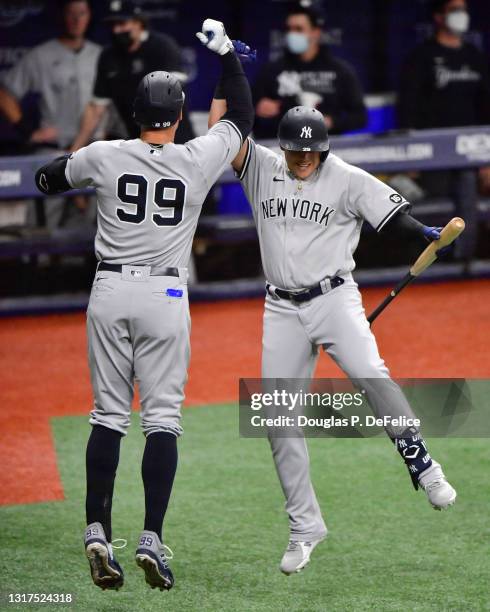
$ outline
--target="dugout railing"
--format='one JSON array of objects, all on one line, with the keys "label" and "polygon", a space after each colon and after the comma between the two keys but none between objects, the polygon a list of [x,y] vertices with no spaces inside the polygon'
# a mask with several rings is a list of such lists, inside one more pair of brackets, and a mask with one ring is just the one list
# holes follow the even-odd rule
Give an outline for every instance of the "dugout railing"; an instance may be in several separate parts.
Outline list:
[{"label": "dugout railing", "polygon": [[[401,133],[392,132],[379,136],[362,135],[331,138],[331,149],[344,160],[359,166],[374,174],[390,174],[443,169],[453,169],[462,172],[490,164],[490,125],[463,128],[424,130]],[[72,255],[88,253],[93,249],[94,230],[87,228],[83,230],[59,229],[49,232],[26,232],[19,228],[2,227],[0,231],[0,260],[45,255]],[[35,199],[38,224],[43,225],[45,201],[34,185],[34,171],[53,156],[30,156],[0,157],[0,202],[8,200]],[[198,228],[197,237],[223,246],[257,238],[251,214],[202,215]],[[213,299],[261,294],[263,290],[263,278],[255,278],[221,282],[193,283],[190,296],[196,299]],[[83,307],[87,296],[51,296],[0,300],[0,313],[53,309],[59,310]],[[413,215],[432,224],[442,222],[454,213],[454,202],[449,198],[425,199],[413,207]],[[387,269],[363,270],[357,274],[357,280],[362,284],[385,283],[397,278],[400,272],[396,267]],[[438,264],[428,271],[426,278],[434,279],[459,277],[463,271],[459,264]],[[476,204],[476,214],[480,224],[490,219],[490,198],[479,198]],[[490,270],[490,263],[476,260],[472,266],[472,273],[477,276],[487,275]],[[238,182],[230,167],[221,177],[219,183],[226,184]],[[277,141],[262,143],[277,149]]]}]

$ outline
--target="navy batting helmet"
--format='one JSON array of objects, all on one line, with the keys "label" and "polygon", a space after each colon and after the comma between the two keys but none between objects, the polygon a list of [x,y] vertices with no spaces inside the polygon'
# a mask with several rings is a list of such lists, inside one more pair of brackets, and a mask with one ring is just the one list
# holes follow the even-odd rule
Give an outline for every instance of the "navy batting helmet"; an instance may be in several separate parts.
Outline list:
[{"label": "navy batting helmet", "polygon": [[316,151],[320,152],[320,158],[321,162],[325,161],[329,152],[329,142],[328,133],[323,114],[318,110],[303,106],[298,106],[289,110],[282,118],[279,124],[278,133],[278,137],[280,145],[283,150],[298,151]]},{"label": "navy batting helmet", "polygon": [[179,118],[184,101],[184,94],[180,82],[175,76],[163,71],[158,71],[147,74],[143,77],[138,86],[133,106],[134,111],[133,116],[135,120],[139,125],[157,128],[164,128],[169,127],[174,124]]}]

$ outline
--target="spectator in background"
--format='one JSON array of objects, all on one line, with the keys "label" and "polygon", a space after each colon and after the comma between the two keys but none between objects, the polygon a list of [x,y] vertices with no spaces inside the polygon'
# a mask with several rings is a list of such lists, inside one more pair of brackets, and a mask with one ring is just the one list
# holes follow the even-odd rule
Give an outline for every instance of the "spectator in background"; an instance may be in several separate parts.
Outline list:
[{"label": "spectator in background", "polygon": [[[487,62],[482,52],[464,40],[464,34],[468,31],[470,22],[466,0],[435,0],[432,4],[432,16],[435,30],[434,36],[417,47],[409,57],[402,71],[401,84],[399,95],[399,127],[420,129],[467,126],[490,123],[490,83]],[[427,194],[434,196],[450,196],[454,199],[458,212],[466,220],[466,229],[459,241],[459,258],[469,263],[475,251],[477,236],[477,172],[472,170],[459,171],[439,171],[422,173],[418,180]],[[489,172],[484,169],[482,176]]]},{"label": "spectator in background", "polygon": [[258,75],[254,90],[254,96],[256,104],[256,119],[254,133],[257,138],[276,138],[279,120],[286,111],[297,105],[304,105],[316,108],[324,114],[327,125],[332,134],[337,134],[365,127],[367,116],[360,83],[352,67],[346,62],[334,57],[328,48],[321,44],[322,26],[323,20],[315,9],[299,5],[291,9],[286,19],[286,50],[279,60],[266,64]]},{"label": "spectator in background", "polygon": [[464,41],[464,34],[468,31],[469,23],[466,0],[436,0],[433,4],[434,37],[424,42],[415,49],[409,57],[403,69],[399,100],[399,118],[401,127],[419,129],[476,125],[490,123],[490,85],[487,61],[483,53],[471,44]]},{"label": "spectator in background", "polygon": [[[60,37],[48,41],[33,48],[3,78],[0,90],[0,111],[17,129],[22,140],[41,145],[48,145],[58,148],[65,148],[70,145],[78,131],[80,119],[84,108],[91,96],[96,70],[97,63],[102,47],[84,38],[90,19],[90,8],[87,0],[65,0],[62,7],[63,31]],[[23,114],[20,103],[27,93],[36,93],[40,95],[40,126],[35,130]]]},{"label": "spectator in background", "polygon": [[[37,152],[41,153],[51,149],[67,148],[77,134],[83,110],[91,97],[98,59],[101,52],[101,47],[85,38],[91,15],[88,0],[64,0],[61,4],[63,31],[59,38],[50,40],[33,48],[3,78],[0,90],[0,111],[17,129],[20,141],[37,147]],[[54,197],[44,209],[46,226],[50,229],[63,225],[78,225],[93,221],[94,208],[87,209],[87,199],[78,195],[76,198]],[[24,116],[20,103],[28,93],[37,93],[40,97],[40,124],[37,130],[33,128],[32,121]],[[27,207],[27,225],[37,225],[36,210],[33,201]],[[102,137],[104,125],[100,125],[98,136]]]},{"label": "spectator in background", "polygon": [[[112,33],[112,44],[103,50],[97,68],[97,75],[91,100],[86,107],[78,134],[71,146],[71,150],[77,150],[87,144],[105,112],[108,105],[112,100],[122,119],[131,138],[139,137],[139,128],[133,120],[133,101],[138,83],[145,74],[159,70],[165,70],[175,75],[182,81],[186,81],[186,76],[182,71],[181,52],[174,40],[167,35],[148,31],[146,20],[140,9],[128,0],[112,0],[109,5],[109,13],[106,20],[110,25]],[[182,143],[194,137],[187,110],[184,107],[183,119],[176,134],[176,143]]]}]

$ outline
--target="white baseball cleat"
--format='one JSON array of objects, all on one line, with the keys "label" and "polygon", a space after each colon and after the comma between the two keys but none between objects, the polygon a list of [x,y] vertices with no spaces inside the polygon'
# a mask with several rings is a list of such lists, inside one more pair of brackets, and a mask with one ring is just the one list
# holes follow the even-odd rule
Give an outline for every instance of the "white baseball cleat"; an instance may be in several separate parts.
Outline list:
[{"label": "white baseball cleat", "polygon": [[309,563],[311,554],[315,548],[326,536],[321,537],[323,538],[307,541],[300,541],[290,540],[280,563],[280,571],[287,575],[299,572]]},{"label": "white baseball cleat", "polygon": [[426,493],[429,502],[435,510],[442,510],[447,508],[455,503],[457,495],[455,490],[448,482],[439,463],[433,460],[432,465],[421,474],[419,478],[419,483]]}]

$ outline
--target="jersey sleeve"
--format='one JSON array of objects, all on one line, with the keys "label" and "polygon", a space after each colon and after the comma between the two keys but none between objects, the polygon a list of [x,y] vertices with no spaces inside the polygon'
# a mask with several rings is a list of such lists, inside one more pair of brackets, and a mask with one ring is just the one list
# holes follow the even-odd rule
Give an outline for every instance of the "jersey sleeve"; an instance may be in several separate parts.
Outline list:
[{"label": "jersey sleeve", "polygon": [[257,144],[252,138],[247,137],[248,146],[246,156],[241,170],[235,173],[242,184],[250,204],[254,207],[260,199],[259,195],[260,179],[272,181],[275,172],[278,168],[278,158],[277,154],[267,148]]},{"label": "jersey sleeve", "polygon": [[399,211],[410,206],[408,201],[404,197],[393,190],[392,188],[370,174],[358,168],[355,167],[350,177],[348,201],[349,210],[353,216],[367,220],[375,230],[379,232],[390,219]]},{"label": "jersey sleeve", "polygon": [[95,142],[71,154],[68,159],[65,171],[66,178],[70,186],[77,189],[85,188],[91,186],[95,186],[95,179],[98,165],[97,163],[99,152],[97,145],[104,144],[99,142]]},{"label": "jersey sleeve", "polygon": [[97,102],[103,102],[112,99],[112,97],[109,80],[107,74],[107,51],[103,50],[98,59],[97,67],[93,91],[93,100]]},{"label": "jersey sleeve", "polygon": [[8,71],[2,81],[2,85],[13,95],[20,100],[29,92],[36,92],[39,86],[40,71],[37,67],[37,57],[36,50],[32,50],[25,55],[17,64]]},{"label": "jersey sleeve", "polygon": [[185,144],[186,147],[190,153],[192,160],[200,169],[202,173],[208,189],[210,189],[222,173],[237,155],[242,145],[242,137],[240,131],[231,121],[225,120],[221,120],[210,129],[206,135],[192,139]]}]

